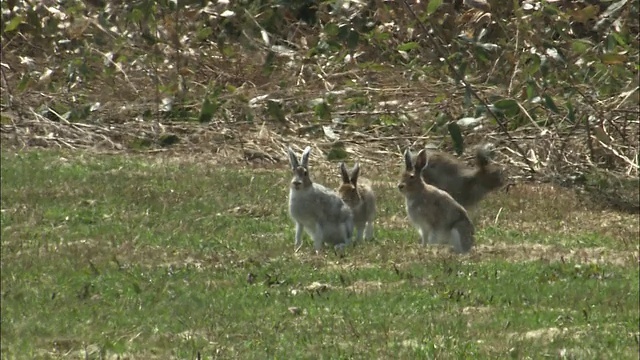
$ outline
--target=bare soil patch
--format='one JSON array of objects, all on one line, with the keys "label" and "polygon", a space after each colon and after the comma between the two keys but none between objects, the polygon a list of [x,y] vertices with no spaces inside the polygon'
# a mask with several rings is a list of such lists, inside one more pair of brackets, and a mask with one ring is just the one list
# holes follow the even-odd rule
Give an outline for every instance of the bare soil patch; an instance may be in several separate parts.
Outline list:
[{"label": "bare soil patch", "polygon": [[490,211],[479,209],[477,226],[483,226],[492,222],[500,227],[516,229],[523,232],[532,232],[541,231],[572,235],[578,232],[583,233],[590,232],[605,235],[631,246],[638,245],[640,221],[639,214],[621,212],[597,206],[592,202],[585,199],[572,190],[552,184],[521,184],[512,188],[507,192],[499,192],[487,198],[486,202],[479,205]]},{"label": "bare soil patch", "polygon": [[470,256],[475,260],[484,261],[490,261],[499,258],[514,262],[528,262],[532,261],[555,262],[569,262],[579,264],[609,264],[621,266],[627,266],[638,265],[639,257],[638,251],[616,251],[604,248],[591,248],[569,249],[553,246],[537,244],[503,244],[485,245],[478,245],[475,250]]}]

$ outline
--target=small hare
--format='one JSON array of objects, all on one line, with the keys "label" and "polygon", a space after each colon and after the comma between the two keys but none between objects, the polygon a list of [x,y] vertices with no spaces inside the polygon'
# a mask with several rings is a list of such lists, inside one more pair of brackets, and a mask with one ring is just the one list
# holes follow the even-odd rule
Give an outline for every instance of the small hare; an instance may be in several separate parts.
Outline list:
[{"label": "small hare", "polygon": [[419,152],[414,161],[408,149],[404,152],[405,168],[398,186],[399,191],[405,196],[407,213],[411,222],[417,229],[420,235],[422,245],[431,244],[449,244],[456,253],[467,253],[474,245],[474,227],[465,209],[446,192],[424,181],[421,175],[428,165],[427,153],[424,149]]},{"label": "small hare", "polygon": [[302,246],[303,229],[313,240],[315,252],[321,250],[324,243],[334,245],[336,249],[341,248],[351,243],[353,232],[353,213],[347,204],[332,190],[311,181],[308,165],[311,148],[308,146],[304,149],[300,163],[296,154],[288,147],[288,151],[293,177],[290,183],[289,202],[289,212],[296,225],[295,242],[294,249],[296,253]]},{"label": "small hare", "polygon": [[340,168],[342,183],[338,189],[338,194],[348,206],[352,209],[354,218],[354,224],[356,231],[355,241],[361,241],[364,237],[367,241],[373,238],[374,228],[374,221],[376,210],[376,200],[375,195],[372,189],[371,182],[367,179],[359,177],[360,169],[359,163],[356,163],[349,173],[345,164],[341,162]]}]

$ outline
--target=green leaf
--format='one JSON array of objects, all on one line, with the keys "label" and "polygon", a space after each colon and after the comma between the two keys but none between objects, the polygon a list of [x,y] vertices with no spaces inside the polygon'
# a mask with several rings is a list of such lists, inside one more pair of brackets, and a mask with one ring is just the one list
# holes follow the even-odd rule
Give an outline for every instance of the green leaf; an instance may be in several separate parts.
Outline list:
[{"label": "green leaf", "polygon": [[21,78],[16,88],[19,92],[22,92],[29,88],[29,86],[33,84],[35,82],[33,82],[31,77],[28,72],[25,72]]},{"label": "green leaf", "polygon": [[491,58],[485,49],[479,46],[474,46],[473,51],[474,49],[473,53],[477,59],[485,63],[488,63],[492,61]]},{"label": "green leaf", "polygon": [[339,142],[336,142],[331,148],[328,153],[327,156],[327,160],[342,160],[347,158],[348,154],[345,149],[343,144]]},{"label": "green leaf", "polygon": [[430,0],[427,6],[427,15],[431,15],[432,14],[442,5],[443,1],[441,0]]},{"label": "green leaf", "polygon": [[595,5],[590,5],[578,10],[572,12],[573,21],[583,23],[587,23],[588,21],[597,17],[599,10],[599,6]]},{"label": "green leaf", "polygon": [[133,290],[136,294],[140,294],[142,292],[141,288],[137,282],[132,281],[131,284]]},{"label": "green leaf", "polygon": [[615,51],[615,50],[618,45],[617,41],[614,37],[609,34],[606,38],[606,46],[605,48],[606,52],[610,52]]},{"label": "green leaf", "polygon": [[531,100],[537,96],[537,93],[535,83],[534,81],[528,81],[526,86],[526,90],[527,100],[531,101]]},{"label": "green leaf", "polygon": [[[466,61],[462,60],[460,62],[459,60],[458,70],[458,74],[462,76],[463,79],[465,76],[468,64]],[[457,79],[458,81],[462,79]]]},{"label": "green leaf", "polygon": [[613,32],[609,34],[612,36],[620,46],[628,46],[627,41],[624,36],[617,32]]},{"label": "green leaf", "polygon": [[24,18],[21,16],[14,16],[5,26],[4,32],[10,32],[16,30],[20,24],[24,23]]},{"label": "green leaf", "polygon": [[392,36],[391,33],[387,32],[379,32],[376,30],[373,36],[373,39],[377,41],[382,42],[389,40]]},{"label": "green leaf", "polygon": [[573,106],[571,102],[569,101],[567,101],[565,105],[568,110],[568,112],[567,117],[571,123],[575,124],[575,111]]},{"label": "green leaf", "polygon": [[544,80],[546,81],[549,73],[549,65],[547,60],[546,59],[543,61],[541,61],[540,66],[540,71]]},{"label": "green leaf", "polygon": [[571,44],[572,50],[578,54],[582,54],[586,53],[589,49],[591,49],[593,45],[588,41],[581,39],[576,39],[578,40],[574,40]]},{"label": "green leaf", "polygon": [[324,101],[314,106],[314,111],[317,117],[322,120],[330,120],[331,118],[331,109],[329,105]]},{"label": "green leaf", "polygon": [[520,109],[517,101],[513,99],[501,99],[493,104],[494,108],[508,116],[512,116],[516,115],[519,111]]},{"label": "green leaf", "polygon": [[349,26],[345,24],[346,25],[341,25],[339,26],[339,30],[337,36],[338,39],[342,41],[346,41],[348,36],[349,36],[350,31],[350,27]]},{"label": "green leaf", "polygon": [[173,134],[166,133],[159,136],[159,144],[163,147],[167,147],[172,145],[178,143],[180,139],[177,135]]},{"label": "green leaf", "polygon": [[438,113],[435,119],[437,126],[441,126],[448,122],[448,121],[452,119],[450,117],[447,113],[443,112],[439,112],[441,113]]},{"label": "green leaf", "polygon": [[462,155],[464,149],[463,138],[461,132],[460,127],[457,123],[453,122],[452,122],[447,125],[447,128],[451,137],[453,141],[454,148],[456,152],[458,155]]},{"label": "green leaf", "polygon": [[464,99],[463,103],[465,107],[469,107],[473,105],[473,99],[472,95],[471,90],[470,88],[466,88],[465,91]]},{"label": "green leaf", "polygon": [[352,29],[348,32],[347,39],[347,47],[352,50],[356,48],[358,45],[360,36],[358,32]]},{"label": "green leaf", "polygon": [[553,112],[557,114],[559,114],[560,113],[558,108],[550,95],[546,94],[543,95],[543,96],[546,107]]},{"label": "green leaf", "polygon": [[208,39],[213,33],[213,28],[211,27],[206,27],[202,28],[197,31],[196,38],[200,41],[202,41]]},{"label": "green leaf", "polygon": [[416,42],[409,42],[399,45],[397,48],[398,51],[409,51],[414,49],[419,48],[419,44]]},{"label": "green leaf", "polygon": [[130,15],[131,21],[137,23],[141,21],[144,17],[144,12],[142,11],[138,8],[134,8],[131,13]]},{"label": "green leaf", "polygon": [[387,126],[394,126],[398,124],[398,121],[399,119],[390,115],[387,115],[385,114],[380,116],[379,120],[378,120],[380,124]]},{"label": "green leaf", "polygon": [[533,75],[539,70],[541,65],[541,61],[540,57],[536,54],[531,54],[529,58],[525,61],[526,70],[529,75]]},{"label": "green leaf", "polygon": [[267,102],[267,111],[270,116],[275,120],[279,122],[283,123],[286,121],[284,111],[283,111],[281,103],[279,101],[269,100]]},{"label": "green leaf", "polygon": [[337,25],[333,23],[328,23],[330,24],[325,25],[323,29],[326,34],[331,37],[337,36],[340,30],[338,26]]},{"label": "green leaf", "polygon": [[626,62],[627,58],[625,55],[613,53],[606,53],[608,54],[603,54],[600,58],[603,63],[609,65],[613,65],[622,64]]},{"label": "green leaf", "polygon": [[275,64],[276,56],[274,52],[273,51],[269,51],[266,57],[262,67],[262,74],[265,76],[270,76],[272,72],[273,72],[275,68]]},{"label": "green leaf", "polygon": [[235,50],[232,46],[228,45],[224,45],[221,50],[222,54],[226,57],[233,57],[236,55],[236,51]]},{"label": "green leaf", "polygon": [[209,99],[208,95],[203,102],[198,119],[200,123],[210,122],[213,117],[219,106],[219,105],[216,100],[213,102]]}]

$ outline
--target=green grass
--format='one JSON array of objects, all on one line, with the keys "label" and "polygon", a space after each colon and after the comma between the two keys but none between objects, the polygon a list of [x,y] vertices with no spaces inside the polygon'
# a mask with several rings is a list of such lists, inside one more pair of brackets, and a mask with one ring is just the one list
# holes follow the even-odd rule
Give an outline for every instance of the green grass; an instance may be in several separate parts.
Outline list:
[{"label": "green grass", "polygon": [[[405,221],[402,199],[391,184],[377,186],[380,211],[375,241],[348,250],[343,257],[330,252],[312,256],[308,237],[301,253],[293,254],[293,227],[286,211],[288,173],[285,164],[278,170],[254,170],[216,166],[201,162],[136,156],[111,156],[31,151],[16,154],[3,149],[1,173],[2,197],[1,325],[2,359],[21,359],[71,357],[106,358],[113,355],[138,359],[201,358],[367,358],[559,358],[637,359],[638,353],[638,301],[637,240],[623,238],[637,232],[637,224],[616,214],[600,228],[568,209],[529,192],[498,194],[486,200],[477,216],[479,249],[469,256],[456,256],[443,249],[419,247],[416,233]],[[373,180],[394,182],[383,173]],[[337,177],[321,179],[329,184],[337,181]],[[502,207],[498,223],[492,221]]]}]

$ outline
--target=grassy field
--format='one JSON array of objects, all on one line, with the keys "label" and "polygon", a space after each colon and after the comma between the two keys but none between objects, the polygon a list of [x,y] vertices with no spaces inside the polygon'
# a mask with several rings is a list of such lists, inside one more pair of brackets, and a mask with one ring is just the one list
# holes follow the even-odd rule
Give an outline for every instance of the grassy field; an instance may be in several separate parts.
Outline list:
[{"label": "grassy field", "polygon": [[[163,156],[103,155],[46,151],[17,152],[3,149],[1,173],[2,196],[1,327],[2,359],[67,358],[178,359],[215,358],[335,359],[340,358],[379,359],[519,358],[628,359],[638,358],[638,216],[611,212],[581,202],[569,191],[548,186],[521,184],[489,197],[475,214],[478,246],[470,255],[457,256],[442,248],[419,246],[417,233],[407,224],[402,198],[394,186],[401,167],[377,172],[363,165],[363,175],[373,179],[380,203],[375,239],[338,256],[330,250],[315,256],[308,236],[300,253],[293,254],[294,229],[286,208],[288,168],[284,163],[274,169],[227,167],[211,164],[206,160]],[[337,167],[312,167],[312,177],[334,187],[339,181]]]}]

